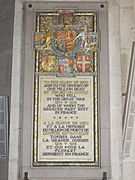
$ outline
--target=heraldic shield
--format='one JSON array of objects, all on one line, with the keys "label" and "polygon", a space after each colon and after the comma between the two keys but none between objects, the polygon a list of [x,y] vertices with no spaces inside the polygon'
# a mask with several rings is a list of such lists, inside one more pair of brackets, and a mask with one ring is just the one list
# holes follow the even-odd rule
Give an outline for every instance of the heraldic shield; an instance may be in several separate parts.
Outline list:
[{"label": "heraldic shield", "polygon": [[66,53],[70,51],[74,51],[72,50],[76,47],[77,43],[77,40],[75,39],[76,37],[76,32],[71,30],[68,31],[64,30],[63,31],[61,30],[59,31],[57,31],[54,35],[56,45],[57,43],[57,48],[62,51]]}]

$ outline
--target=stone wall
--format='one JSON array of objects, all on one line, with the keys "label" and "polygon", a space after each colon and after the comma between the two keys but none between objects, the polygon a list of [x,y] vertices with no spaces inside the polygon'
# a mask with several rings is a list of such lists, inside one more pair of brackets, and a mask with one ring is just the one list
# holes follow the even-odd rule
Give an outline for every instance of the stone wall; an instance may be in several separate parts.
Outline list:
[{"label": "stone wall", "polygon": [[[120,0],[120,18],[121,36],[121,60],[122,78],[122,93],[126,93],[127,83],[127,79],[128,77],[130,60],[131,52],[132,42],[135,41],[135,7],[134,9],[135,1],[133,0]],[[123,180],[134,180],[135,174],[135,145],[134,141],[135,135],[135,123],[134,126],[132,134],[132,142],[130,147],[130,153],[129,157],[123,159]],[[124,106],[125,100],[125,96],[122,97],[123,103],[123,108]]]},{"label": "stone wall", "polygon": [[[121,43],[121,62],[122,80],[122,92],[123,94],[126,93],[127,84],[127,80],[129,67],[131,51],[132,46],[132,42],[133,42],[135,38],[134,19],[135,21],[134,14],[134,0],[120,0],[120,25]],[[123,95],[123,105],[124,107],[124,102],[125,98]]]},{"label": "stone wall", "polygon": [[[10,96],[11,92],[11,75],[12,57],[12,53],[13,41],[12,43],[13,37],[13,27],[14,9],[14,0],[9,0],[11,1],[5,0],[1,0],[0,3],[0,95]],[[0,160],[0,180],[7,180],[8,174],[8,158],[6,159]]]}]

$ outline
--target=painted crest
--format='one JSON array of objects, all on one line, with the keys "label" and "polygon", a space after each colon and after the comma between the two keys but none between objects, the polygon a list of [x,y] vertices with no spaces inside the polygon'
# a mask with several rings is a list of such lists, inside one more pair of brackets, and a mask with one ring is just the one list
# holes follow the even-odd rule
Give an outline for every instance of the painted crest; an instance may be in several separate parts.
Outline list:
[{"label": "painted crest", "polygon": [[75,48],[77,44],[77,40],[74,40],[76,36],[76,32],[71,30],[69,31],[64,30],[60,30],[56,32],[55,32],[54,36],[55,42],[55,47],[56,49],[62,51],[60,52],[68,53],[69,51],[73,51]]},{"label": "painted crest", "polygon": [[99,34],[97,33],[91,32],[88,34],[87,41],[87,42],[89,46],[89,50],[92,52],[96,52],[98,50],[99,46]]},{"label": "painted crest", "polygon": [[74,59],[70,57],[67,58],[59,59],[58,64],[58,69],[59,73],[64,74],[64,73],[67,74],[71,74],[76,72],[77,70],[76,63]]},{"label": "painted crest", "polygon": [[59,17],[60,23],[60,24],[69,25],[69,24],[73,24],[75,19],[74,14],[73,12],[61,12],[60,15],[60,19]]},{"label": "painted crest", "polygon": [[42,59],[41,64],[42,71],[49,72],[55,72],[57,69],[57,61],[55,56],[48,56],[42,55],[42,57],[41,61]]},{"label": "painted crest", "polygon": [[79,73],[86,72],[93,72],[93,63],[92,59],[90,55],[84,56],[79,55],[78,57],[77,55],[77,70]]}]

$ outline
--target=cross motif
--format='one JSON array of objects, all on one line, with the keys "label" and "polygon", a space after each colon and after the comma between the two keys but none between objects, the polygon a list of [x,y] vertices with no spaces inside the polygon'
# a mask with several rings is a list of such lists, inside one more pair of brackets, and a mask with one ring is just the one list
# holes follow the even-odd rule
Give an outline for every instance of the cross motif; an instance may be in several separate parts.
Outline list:
[{"label": "cross motif", "polygon": [[89,72],[91,68],[91,60],[88,60],[86,59],[90,57],[87,56],[78,56],[77,61],[77,67],[79,68],[77,68],[79,72]]}]

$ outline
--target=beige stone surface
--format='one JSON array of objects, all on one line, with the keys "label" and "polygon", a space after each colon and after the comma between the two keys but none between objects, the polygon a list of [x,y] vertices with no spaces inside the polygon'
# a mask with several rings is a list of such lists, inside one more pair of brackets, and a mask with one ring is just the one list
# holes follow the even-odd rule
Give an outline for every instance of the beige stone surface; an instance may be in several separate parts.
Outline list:
[{"label": "beige stone surface", "polygon": [[130,8],[120,8],[120,21],[121,37],[121,48],[131,48],[132,43],[134,39],[134,31],[131,29],[134,28],[134,8],[132,7],[128,7]]},{"label": "beige stone surface", "polygon": [[133,7],[134,5],[134,0],[119,0],[120,6],[121,7]]}]

